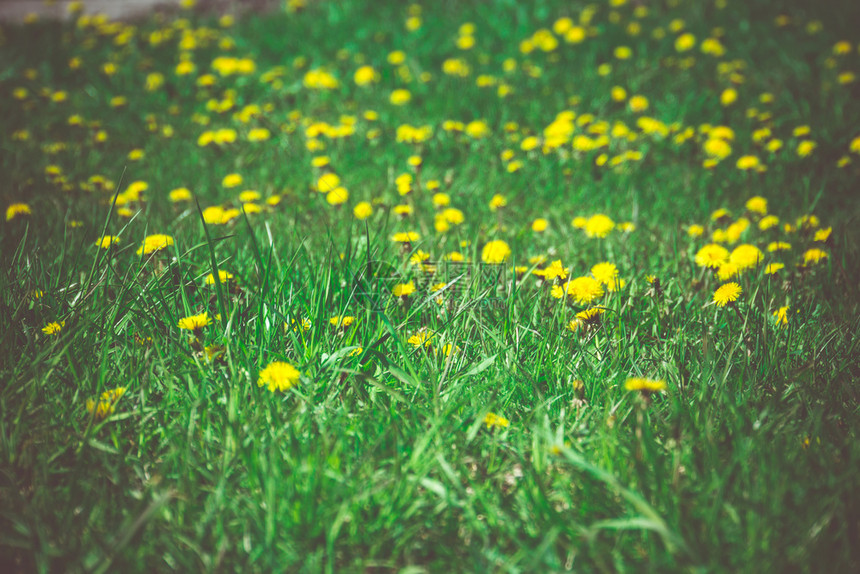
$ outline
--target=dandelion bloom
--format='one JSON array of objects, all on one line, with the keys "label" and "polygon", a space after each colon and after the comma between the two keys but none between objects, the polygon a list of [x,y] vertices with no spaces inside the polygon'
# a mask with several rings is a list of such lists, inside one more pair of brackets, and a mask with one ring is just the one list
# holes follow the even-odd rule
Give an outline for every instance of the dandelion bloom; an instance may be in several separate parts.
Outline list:
[{"label": "dandelion bloom", "polygon": [[287,391],[299,382],[300,374],[298,370],[290,364],[282,361],[274,361],[261,371],[257,383],[258,387],[266,386],[270,392],[281,391]]},{"label": "dandelion bloom", "polygon": [[166,248],[174,244],[174,239],[170,236],[162,234],[153,234],[155,235],[150,235],[145,238],[141,246],[137,251],[137,255],[148,255]]},{"label": "dandelion bloom", "polygon": [[331,191],[326,194],[326,202],[329,204],[334,206],[343,204],[348,200],[349,196],[348,190],[344,187],[337,187]]},{"label": "dandelion bloom", "polygon": [[210,320],[207,312],[186,317],[179,320],[178,327],[185,330],[197,330],[209,324]]},{"label": "dandelion bloom", "polygon": [[353,213],[356,219],[363,220],[367,218],[371,215],[373,211],[372,207],[370,203],[363,200],[354,206]]},{"label": "dandelion bloom", "polygon": [[353,324],[355,317],[351,316],[334,316],[329,320],[330,324],[337,327],[346,328]]},{"label": "dandelion bloom", "polygon": [[[234,275],[224,270],[218,270],[220,283],[227,283]],[[215,283],[214,274],[210,273],[205,279],[205,285],[214,285]]]},{"label": "dandelion bloom", "polygon": [[395,297],[405,297],[412,294],[415,290],[415,286],[413,280],[407,283],[397,284],[393,287],[392,292]]},{"label": "dandelion bloom", "polygon": [[169,198],[171,202],[175,203],[183,201],[188,201],[192,199],[191,191],[186,188],[182,187],[169,191]]},{"label": "dandelion bloom", "polygon": [[574,278],[565,284],[565,290],[566,294],[579,304],[584,305],[589,304],[604,294],[603,286],[598,281],[590,276]]},{"label": "dandelion bloom", "polygon": [[591,272],[595,279],[596,279],[601,283],[605,285],[614,284],[616,279],[618,276],[618,269],[613,263],[607,262],[603,262],[592,267]]},{"label": "dandelion bloom", "polygon": [[317,184],[317,190],[322,193],[327,193],[332,191],[339,187],[341,182],[340,177],[333,173],[326,173],[319,177]]},{"label": "dandelion bloom", "polygon": [[494,413],[491,412],[486,415],[484,419],[484,423],[488,429],[495,427],[504,428],[508,427],[510,423],[508,419],[505,418]]},{"label": "dandelion bloom", "polygon": [[713,302],[720,307],[724,307],[726,304],[735,302],[742,292],[741,286],[735,282],[730,282],[719,287],[714,293],[713,298]]},{"label": "dandelion bloom", "polygon": [[396,233],[391,237],[392,241],[399,243],[405,243],[409,242],[416,241],[420,239],[420,235],[416,232],[412,231],[406,232],[400,232]]},{"label": "dandelion bloom", "polygon": [[99,400],[89,399],[86,402],[86,408],[89,414],[93,415],[98,420],[102,420],[114,412],[116,404],[126,391],[126,387],[119,387],[112,390],[104,391],[101,395]]},{"label": "dandelion bloom", "polygon": [[243,180],[242,175],[235,173],[231,173],[224,177],[222,181],[222,185],[227,188],[231,188],[236,187],[242,184]]},{"label": "dandelion bloom", "polygon": [[773,312],[773,316],[775,317],[777,325],[782,326],[788,324],[787,318],[787,314],[789,307],[787,306],[783,306]]},{"label": "dandelion bloom", "polygon": [[767,250],[769,252],[773,252],[789,250],[791,249],[791,244],[787,242],[779,241],[775,242],[768,243]]},{"label": "dandelion bloom", "polygon": [[511,250],[508,244],[502,240],[495,240],[487,243],[483,248],[481,257],[484,263],[493,264],[499,264],[505,262],[511,254]]},{"label": "dandelion bloom", "polygon": [[661,392],[665,391],[667,388],[667,383],[663,380],[657,380],[645,378],[633,377],[627,379],[625,383],[625,389],[628,391],[639,391],[644,393]]},{"label": "dandelion bloom", "polygon": [[120,238],[117,236],[106,235],[101,238],[95,241],[95,245],[103,249],[107,249],[113,245],[120,243]]},{"label": "dandelion bloom", "polygon": [[738,158],[736,165],[738,169],[743,170],[757,169],[760,165],[760,160],[756,156],[750,155],[746,155]]},{"label": "dandelion bloom", "polygon": [[754,245],[744,244],[735,248],[731,253],[729,257],[729,261],[736,265],[739,270],[744,270],[754,267],[763,260],[764,256],[760,249]]},{"label": "dandelion bloom", "polygon": [[812,264],[816,264],[829,256],[825,251],[817,248],[811,248],[804,253],[803,257],[804,265]]},{"label": "dandelion bloom", "polygon": [[398,89],[391,92],[390,97],[390,102],[394,105],[403,105],[407,103],[411,100],[411,94],[408,90],[404,89]]},{"label": "dandelion bloom", "polygon": [[586,235],[591,238],[605,238],[615,226],[614,220],[603,214],[595,214],[586,220],[584,228]]},{"label": "dandelion bloom", "polygon": [[42,332],[48,335],[56,335],[60,333],[62,329],[65,325],[65,321],[60,322],[53,322],[49,323],[42,328]]},{"label": "dandelion bloom", "polygon": [[543,218],[538,218],[533,221],[532,226],[532,230],[539,233],[545,231],[548,227],[548,221]]},{"label": "dandelion bloom", "polygon": [[413,335],[408,338],[407,343],[416,348],[424,346],[425,347],[431,346],[434,335],[432,332],[425,329],[421,329]]},{"label": "dandelion bloom", "polygon": [[28,204],[22,203],[13,203],[7,208],[6,213],[6,220],[9,221],[19,215],[31,215],[31,210]]},{"label": "dandelion bloom", "polygon": [[783,269],[786,266],[782,263],[778,262],[774,262],[767,265],[765,269],[765,274],[772,275]]},{"label": "dandelion bloom", "polygon": [[728,260],[729,256],[728,250],[717,244],[709,244],[702,247],[695,255],[695,261],[698,266],[703,267],[718,269],[722,264]]}]

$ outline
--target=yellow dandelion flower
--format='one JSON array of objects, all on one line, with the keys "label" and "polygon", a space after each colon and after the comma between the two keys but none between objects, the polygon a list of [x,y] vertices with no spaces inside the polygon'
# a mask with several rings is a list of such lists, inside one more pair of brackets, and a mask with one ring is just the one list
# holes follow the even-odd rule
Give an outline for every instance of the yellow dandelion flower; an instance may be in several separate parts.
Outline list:
[{"label": "yellow dandelion flower", "polygon": [[614,284],[618,276],[618,269],[613,263],[607,262],[603,262],[595,265],[591,268],[591,272],[595,279],[596,279],[601,283],[608,286]]},{"label": "yellow dandelion flower", "polygon": [[103,249],[107,249],[113,245],[120,243],[120,239],[118,236],[106,235],[100,239],[95,241],[95,245]]},{"label": "yellow dandelion flower", "polygon": [[204,312],[200,314],[186,317],[179,320],[178,325],[179,328],[185,330],[196,330],[201,329],[206,326],[211,322],[207,312]]},{"label": "yellow dandelion flower", "polygon": [[373,211],[371,204],[363,200],[354,206],[353,213],[356,219],[363,220],[371,216]]},{"label": "yellow dandelion flower", "polygon": [[300,377],[300,372],[292,365],[286,362],[278,361],[272,362],[260,372],[257,384],[260,387],[266,386],[270,392],[274,392],[279,391],[284,392],[298,384]]},{"label": "yellow dandelion flower", "polygon": [[243,179],[241,175],[237,173],[231,173],[224,177],[222,183],[223,187],[228,188],[233,188],[238,186],[243,183]]},{"label": "yellow dandelion flower", "polygon": [[412,231],[406,232],[400,232],[396,233],[391,237],[392,241],[399,243],[404,243],[416,241],[420,239],[420,235],[416,232]]},{"label": "yellow dandelion flower", "polygon": [[53,322],[49,323],[41,328],[42,332],[48,335],[58,335],[61,331],[65,325],[65,320],[60,322]]},{"label": "yellow dandelion flower", "polygon": [[741,286],[735,282],[731,282],[720,286],[714,293],[713,298],[713,302],[720,307],[724,307],[725,305],[736,301],[742,292]]},{"label": "yellow dandelion flower", "polygon": [[591,238],[604,238],[615,228],[615,222],[607,216],[603,214],[595,214],[586,220],[584,227],[586,235]]},{"label": "yellow dandelion flower", "polygon": [[698,266],[717,269],[729,258],[729,253],[726,248],[714,243],[703,246],[695,255],[695,261]]},{"label": "yellow dandelion flower", "polygon": [[638,391],[644,393],[664,392],[667,388],[667,383],[663,380],[659,380],[636,377],[632,377],[627,379],[624,386],[627,391]]},{"label": "yellow dandelion flower", "polygon": [[504,263],[511,256],[511,250],[508,244],[502,240],[495,240],[487,243],[483,248],[481,256],[483,263],[496,264]]},{"label": "yellow dandelion flower", "polygon": [[772,275],[783,269],[786,266],[782,263],[778,262],[774,262],[767,265],[765,269],[765,274]]},{"label": "yellow dandelion flower", "polygon": [[[226,283],[234,277],[233,274],[228,272],[224,270],[218,270],[219,278],[219,283]],[[211,273],[206,276],[205,281],[205,285],[214,285],[215,281],[214,274]]]},{"label": "yellow dandelion flower", "polygon": [[31,210],[28,204],[22,203],[14,203],[9,205],[6,211],[6,220],[9,221],[20,215],[31,215]]},{"label": "yellow dandelion flower", "polygon": [[154,234],[146,237],[137,251],[137,255],[148,255],[174,245],[174,241],[172,237],[164,234]]},{"label": "yellow dandelion flower", "polygon": [[342,328],[346,328],[352,325],[355,321],[355,317],[351,316],[336,316],[331,317],[329,321],[331,325]]},{"label": "yellow dandelion flower", "polygon": [[491,412],[488,412],[483,421],[488,429],[493,428],[507,428],[510,424],[509,420],[501,416]]},{"label": "yellow dandelion flower", "polygon": [[408,283],[403,283],[397,284],[393,287],[392,291],[393,297],[406,297],[412,294],[415,290],[415,286],[413,281],[409,281]]},{"label": "yellow dandelion flower", "polygon": [[587,305],[603,295],[604,291],[603,287],[599,281],[591,277],[580,277],[567,281],[564,287],[564,292],[580,305]]},{"label": "yellow dandelion flower", "polygon": [[753,245],[747,244],[743,244],[734,249],[729,256],[729,261],[737,266],[739,270],[749,269],[754,267],[763,260],[764,256],[760,249]]},{"label": "yellow dandelion flower", "polygon": [[803,263],[805,266],[811,264],[816,264],[828,257],[827,253],[821,249],[817,248],[811,248],[806,251],[803,256]]},{"label": "yellow dandelion flower", "polygon": [[782,326],[787,325],[788,321],[787,318],[788,306],[783,306],[778,309],[771,314],[775,317],[776,325]]}]

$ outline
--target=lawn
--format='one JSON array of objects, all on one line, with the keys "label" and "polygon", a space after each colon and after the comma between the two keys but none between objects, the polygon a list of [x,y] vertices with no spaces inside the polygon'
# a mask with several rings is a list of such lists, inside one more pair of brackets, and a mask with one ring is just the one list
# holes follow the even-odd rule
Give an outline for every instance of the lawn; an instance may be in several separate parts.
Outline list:
[{"label": "lawn", "polygon": [[38,20],[0,27],[0,208],[0,557],[2,572],[855,572],[860,570],[860,339],[860,5],[849,0],[815,4],[798,0],[435,2],[289,0],[270,12],[214,12],[192,5],[127,23],[78,13],[65,22]]}]

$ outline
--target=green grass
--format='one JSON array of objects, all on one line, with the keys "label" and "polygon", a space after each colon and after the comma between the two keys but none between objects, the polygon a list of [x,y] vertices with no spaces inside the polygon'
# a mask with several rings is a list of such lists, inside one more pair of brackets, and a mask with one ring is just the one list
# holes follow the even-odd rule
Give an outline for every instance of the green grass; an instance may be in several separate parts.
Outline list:
[{"label": "green grass", "polygon": [[[193,11],[126,24],[40,22],[1,29],[0,114],[3,206],[24,202],[31,210],[0,225],[0,563],[4,572],[288,571],[293,572],[851,572],[860,567],[858,410],[858,182],[858,83],[839,83],[839,73],[860,71],[853,2],[834,2],[814,10],[800,2],[664,2],[636,15],[634,6],[596,5],[586,41],[523,54],[520,43],[565,16],[580,21],[584,2],[448,2],[424,5],[418,30],[406,30],[407,4],[318,1],[295,13],[248,14],[223,28],[214,14]],[[695,263],[695,253],[731,224],[745,219],[750,225],[725,246],[756,245],[764,259],[734,279],[743,290],[736,303],[718,308],[711,299],[723,280]],[[570,331],[569,322],[590,305],[551,294],[554,282],[533,274],[558,259],[574,279],[604,260],[616,264],[624,284],[590,302],[603,311],[597,324]],[[283,393],[255,384],[272,361],[287,361],[302,373],[299,383]],[[490,240],[505,240],[512,253],[505,264],[462,268],[443,260],[453,250],[477,263]],[[575,125],[557,149],[521,149],[568,109]],[[241,208],[242,190],[258,190],[260,213],[238,213],[224,225],[203,223],[209,207]],[[636,227],[592,239],[571,220],[597,213]],[[465,220],[439,231],[429,183],[435,179]],[[732,128],[731,155],[705,168],[709,125]],[[333,206],[314,187],[327,170],[336,173],[350,193],[345,205]],[[210,65],[219,55],[252,59],[254,72],[221,76]],[[610,97],[613,85],[648,98],[649,109],[638,114]],[[744,207],[753,196],[764,197],[780,225],[761,231],[762,215]],[[323,67],[340,82],[330,91],[305,87],[305,74]],[[174,244],[151,255],[136,254],[145,236],[170,234]],[[486,121],[486,138],[445,129],[444,121]],[[424,143],[398,142],[397,128],[405,124],[433,129]],[[648,394],[624,389],[631,376],[664,381],[666,390]],[[233,143],[197,145],[201,133],[229,128],[237,133]],[[93,408],[104,391],[126,388],[104,418]],[[377,69],[378,83],[357,87],[352,75],[364,63]],[[699,46],[719,26],[724,55],[702,54]],[[180,319],[206,312],[211,323],[195,332],[178,329]],[[442,73],[446,58],[464,59],[471,71],[463,78]],[[457,49],[458,28],[475,23],[474,48]],[[677,54],[674,39],[686,31],[697,37],[693,51]],[[394,178],[412,172],[415,190],[401,198]],[[575,148],[576,135],[596,139],[609,136],[599,149]],[[390,295],[393,285],[412,281],[417,290],[401,300]],[[737,160],[754,154],[767,170],[740,170]],[[643,134],[640,117],[655,118],[665,134]],[[352,210],[359,201],[372,202],[373,215],[358,221]],[[184,52],[197,66],[190,76],[174,72]],[[392,106],[389,93],[409,88],[412,102]],[[311,135],[321,122],[339,128],[341,137]],[[421,238],[403,247],[391,235],[416,230]],[[406,52],[403,70],[385,60],[394,49]],[[421,249],[435,274],[408,261]],[[189,188],[191,201],[171,202],[170,190]],[[109,250],[93,246],[105,234],[121,237]],[[738,101],[723,107],[719,95],[733,85]],[[232,273],[224,284],[205,285],[207,274]],[[269,129],[268,140],[247,141],[253,128]],[[809,249],[823,249],[826,258],[803,264]],[[149,91],[146,76],[160,72],[164,84]],[[428,287],[459,276],[459,281],[432,295]],[[484,423],[491,412],[510,422],[499,428]],[[184,30],[195,30],[196,46],[180,45]],[[136,180],[149,185],[137,198],[126,190]],[[222,185],[231,172],[243,175],[241,187]],[[245,121],[236,114],[253,103],[261,109]],[[817,144],[806,158],[796,152],[802,140]],[[348,328],[331,325],[334,316],[355,317]],[[234,106],[220,113],[207,103],[226,99]],[[612,56],[621,45],[633,49],[629,61]],[[497,212],[488,205],[496,193],[508,200]],[[787,251],[767,251],[774,240],[792,243]],[[833,55],[838,41],[850,42],[850,54]],[[547,231],[532,231],[536,217],[549,220]],[[415,154],[423,159],[418,174],[406,161]],[[196,84],[208,72],[216,76],[210,87]],[[692,224],[704,225],[701,238],[687,233]],[[430,345],[413,344],[420,334],[431,333]],[[789,307],[784,326],[773,314]],[[380,271],[367,286],[367,266]],[[311,165],[326,154],[329,167]],[[711,220],[720,207],[732,215]]]}]

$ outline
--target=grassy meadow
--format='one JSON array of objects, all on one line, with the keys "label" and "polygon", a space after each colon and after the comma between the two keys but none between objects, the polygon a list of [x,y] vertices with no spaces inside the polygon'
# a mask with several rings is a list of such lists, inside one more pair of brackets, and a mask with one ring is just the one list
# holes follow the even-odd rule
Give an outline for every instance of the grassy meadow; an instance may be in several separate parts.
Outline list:
[{"label": "grassy meadow", "polygon": [[856,572],[860,567],[860,339],[860,31],[860,5],[850,1],[670,0],[651,2],[554,0],[433,2],[288,0],[269,13],[212,12],[192,5],[127,23],[75,12],[66,22],[37,20],[0,26],[0,207],[0,562],[2,572],[812,572]]}]

